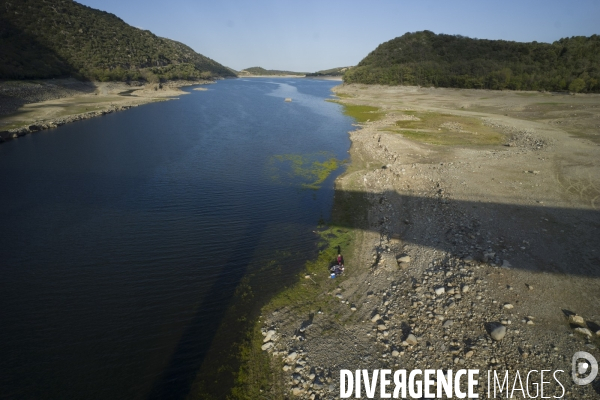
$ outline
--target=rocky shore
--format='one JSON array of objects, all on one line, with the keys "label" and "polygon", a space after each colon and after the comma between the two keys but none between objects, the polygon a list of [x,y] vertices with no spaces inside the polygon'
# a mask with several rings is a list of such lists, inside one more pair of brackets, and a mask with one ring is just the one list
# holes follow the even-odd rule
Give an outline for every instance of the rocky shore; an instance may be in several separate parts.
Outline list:
[{"label": "rocky shore", "polygon": [[[527,398],[540,388],[540,370],[547,370],[543,395],[571,399],[592,399],[600,397],[600,376],[591,384],[578,386],[571,379],[571,359],[577,351],[586,351],[600,361],[600,166],[600,147],[597,139],[600,96],[552,98],[561,105],[545,106],[551,94],[475,91],[462,90],[344,85],[336,88],[344,103],[379,107],[373,118],[350,133],[352,166],[336,183],[336,206],[351,194],[362,196],[367,203],[365,226],[355,226],[354,252],[346,255],[346,271],[340,278],[330,279],[326,266],[297,285],[319,285],[324,289],[310,312],[297,303],[271,309],[261,317],[263,354],[268,354],[276,377],[281,381],[264,394],[268,398],[333,399],[340,398],[340,370],[404,369],[479,370],[477,392],[480,398],[488,398],[488,370],[502,381],[508,372],[508,384],[497,398],[506,398],[507,390],[517,398]],[[426,128],[432,131],[459,132],[443,116],[474,118],[504,137],[501,144],[473,145],[463,142],[439,146],[399,133],[397,122],[413,111],[440,124]],[[527,373],[536,370],[526,383]]]},{"label": "rocky shore", "polygon": [[120,82],[83,82],[71,79],[35,81],[8,81],[0,82],[0,143],[20,137],[30,133],[53,128],[69,123],[121,111],[147,103],[156,101],[167,100],[186,93],[178,89],[184,86],[215,83],[212,81],[173,81],[161,84],[143,84],[139,82],[124,83]]},{"label": "rocky shore", "polygon": [[139,106],[137,105],[131,105],[115,106],[98,111],[87,112],[82,114],[70,115],[65,117],[40,121],[36,121],[30,125],[12,129],[5,131],[0,131],[0,143],[35,132],[48,129],[52,129],[67,123],[78,121],[109,114],[114,112],[126,110],[133,107]]}]

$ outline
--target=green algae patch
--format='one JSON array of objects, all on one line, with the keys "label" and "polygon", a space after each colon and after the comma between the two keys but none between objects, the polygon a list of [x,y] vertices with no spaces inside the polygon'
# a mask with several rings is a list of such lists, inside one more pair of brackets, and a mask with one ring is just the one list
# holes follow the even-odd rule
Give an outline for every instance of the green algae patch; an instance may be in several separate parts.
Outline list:
[{"label": "green algae patch", "polygon": [[[320,250],[317,258],[306,262],[304,269],[289,286],[282,287],[261,310],[261,315],[267,315],[276,310],[291,309],[297,315],[308,315],[319,311],[327,313],[331,313],[335,305],[339,303],[338,299],[327,294],[336,288],[340,283],[346,279],[346,272],[335,279],[331,279],[329,269],[336,259],[338,246],[349,254],[353,253],[352,249],[355,233],[353,229],[337,226],[320,226],[316,232],[318,236]],[[237,347],[237,355],[239,362],[232,389],[228,399],[242,400],[265,399],[279,399],[286,398],[286,392],[283,384],[282,363],[280,359],[261,349],[264,337],[260,329],[264,327],[263,318],[256,318],[251,328],[246,333]],[[204,393],[196,390],[194,398],[206,398]],[[251,291],[250,286],[243,284],[239,291]],[[240,293],[236,293],[237,296],[245,296]],[[273,264],[280,264],[277,260]]]},{"label": "green algae patch", "polygon": [[256,321],[251,331],[247,332],[245,344],[240,347],[240,357],[241,361],[239,370],[236,376],[234,385],[228,398],[234,400],[275,399],[285,398],[285,391],[282,384],[283,380],[281,365],[273,365],[279,363],[268,352],[262,351],[263,338],[260,321]]},{"label": "green algae patch", "polygon": [[278,183],[300,181],[300,187],[308,189],[319,189],[324,181],[328,178],[330,174],[338,169],[344,162],[334,157],[332,153],[326,152],[317,153],[304,155],[300,154],[291,154],[275,155],[269,160],[268,167],[273,180]]},{"label": "green algae patch", "polygon": [[[356,191],[336,191],[331,222],[327,225],[321,224],[317,229],[319,253],[316,259],[305,262],[305,269],[299,273],[292,284],[282,288],[262,307],[261,315],[266,316],[277,310],[287,310],[297,316],[310,316],[320,311],[337,319],[336,309],[340,300],[330,294],[349,277],[362,272],[354,262],[355,246],[357,236],[367,225],[367,213],[369,201],[363,193]],[[261,349],[264,337],[261,332],[265,322],[262,317],[255,322],[251,332],[247,335],[244,343],[240,348],[241,362],[230,399],[280,399],[287,398],[282,373],[282,364],[280,359]],[[345,256],[346,271],[334,279],[330,278],[329,268],[335,263],[339,248]],[[321,334],[327,334],[327,328]]]},{"label": "green algae patch", "polygon": [[390,129],[391,132],[399,133],[408,138],[426,143],[440,145],[494,145],[503,143],[505,136],[501,133],[488,126],[484,125],[483,121],[479,118],[467,117],[458,115],[429,112],[405,111],[405,117],[395,123],[395,129]]},{"label": "green algae patch", "polygon": [[347,104],[338,100],[328,99],[325,101],[336,103],[341,105],[344,107],[343,114],[353,118],[359,123],[364,123],[379,120],[384,117],[385,113],[380,110],[380,108],[376,107],[363,105]]},{"label": "green algae patch", "polygon": [[335,93],[335,96],[339,98],[354,98],[355,96],[351,94],[345,93]]},{"label": "green algae patch", "polygon": [[354,235],[353,230],[340,227],[329,227],[319,231],[319,243],[321,250],[317,258],[306,262],[304,271],[300,275],[296,284],[282,291],[273,297],[269,303],[262,311],[267,314],[274,310],[293,306],[294,311],[301,314],[313,312],[320,310],[324,312],[330,311],[333,304],[337,304],[334,298],[325,294],[333,289],[346,279],[347,272],[333,279],[330,278],[329,268],[335,263],[338,245],[346,253],[351,246]]}]

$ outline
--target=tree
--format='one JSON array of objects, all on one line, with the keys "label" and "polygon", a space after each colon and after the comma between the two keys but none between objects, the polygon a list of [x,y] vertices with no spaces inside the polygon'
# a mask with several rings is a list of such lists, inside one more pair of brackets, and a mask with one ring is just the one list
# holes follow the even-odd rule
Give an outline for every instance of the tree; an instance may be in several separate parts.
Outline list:
[{"label": "tree", "polygon": [[586,84],[584,80],[580,78],[577,78],[571,82],[569,86],[569,90],[572,92],[577,93],[581,92],[586,86]]}]

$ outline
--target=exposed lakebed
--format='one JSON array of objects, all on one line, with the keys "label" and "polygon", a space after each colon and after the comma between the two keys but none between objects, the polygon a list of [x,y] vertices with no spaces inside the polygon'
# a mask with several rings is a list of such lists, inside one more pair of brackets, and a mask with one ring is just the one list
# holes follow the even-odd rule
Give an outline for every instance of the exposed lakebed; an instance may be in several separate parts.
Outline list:
[{"label": "exposed lakebed", "polygon": [[274,288],[290,280],[316,252],[314,230],[319,220],[327,220],[333,199],[333,182],[347,156],[352,119],[342,114],[340,105],[324,102],[336,82],[299,79],[274,79],[224,80],[204,91],[192,91],[178,100],[151,104],[124,112],[86,120],[20,138],[0,146],[0,230],[3,240],[0,274],[4,287],[0,294],[2,373],[0,398],[152,398],[168,391],[173,398],[184,398],[203,363],[216,361],[205,359],[238,284],[249,275],[264,277],[264,286]]}]

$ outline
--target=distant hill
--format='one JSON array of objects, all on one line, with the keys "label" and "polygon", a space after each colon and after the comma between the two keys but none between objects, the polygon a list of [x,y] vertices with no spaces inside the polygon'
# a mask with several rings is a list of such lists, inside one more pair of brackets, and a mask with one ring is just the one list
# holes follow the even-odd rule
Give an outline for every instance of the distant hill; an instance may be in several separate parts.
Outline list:
[{"label": "distant hill", "polygon": [[240,70],[238,74],[240,76],[280,76],[287,75],[304,76],[307,74],[303,72],[284,71],[278,70],[268,70],[261,67],[253,67]]},{"label": "distant hill", "polygon": [[600,92],[600,36],[563,38],[551,44],[534,42],[524,43],[499,40],[474,39],[458,35],[435,34],[429,30],[403,35],[380,45],[356,66],[345,73],[343,78],[346,83],[356,83],[398,85],[415,85],[443,87],[558,91],[569,90],[573,92]]},{"label": "distant hill", "polygon": [[337,67],[339,68],[334,68],[315,72],[306,74],[307,77],[331,76],[343,76],[345,72],[349,70],[349,69],[353,67]]},{"label": "distant hill", "polygon": [[70,0],[0,0],[0,79],[32,79],[71,76],[103,81],[137,79],[155,80],[176,79],[193,79],[236,76],[232,70],[196,52],[184,44],[157,36],[146,30],[142,30],[131,26],[112,14],[85,6]]}]

